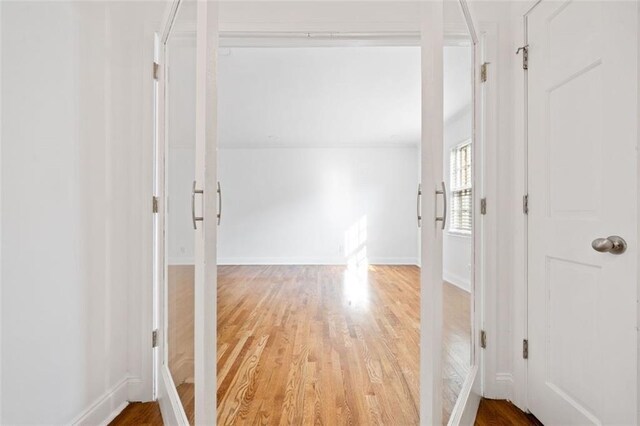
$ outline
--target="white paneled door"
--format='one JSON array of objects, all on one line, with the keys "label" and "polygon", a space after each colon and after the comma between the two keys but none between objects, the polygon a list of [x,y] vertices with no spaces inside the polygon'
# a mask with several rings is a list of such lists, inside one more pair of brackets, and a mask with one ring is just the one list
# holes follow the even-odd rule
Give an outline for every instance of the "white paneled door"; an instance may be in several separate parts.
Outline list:
[{"label": "white paneled door", "polygon": [[[637,290],[638,232],[637,228],[638,58],[638,4],[634,2],[569,1],[564,2],[541,1],[527,16],[528,56],[528,162],[529,207],[528,228],[528,409],[545,424],[579,425],[594,424],[637,424]],[[623,252],[623,243],[616,236],[626,240],[627,249]]]}]

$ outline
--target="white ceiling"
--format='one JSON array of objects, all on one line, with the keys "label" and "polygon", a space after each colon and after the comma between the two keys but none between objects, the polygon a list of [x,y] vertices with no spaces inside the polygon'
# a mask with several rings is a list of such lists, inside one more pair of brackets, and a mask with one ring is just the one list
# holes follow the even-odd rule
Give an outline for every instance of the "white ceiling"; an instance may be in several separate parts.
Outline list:
[{"label": "white ceiling", "polygon": [[[364,145],[417,144],[420,139],[421,84],[420,65],[420,51],[418,47],[354,47],[248,48],[220,48],[218,78],[219,112],[219,141],[221,147],[320,146],[357,146]],[[459,79],[468,72],[469,60],[458,52],[464,48],[454,47],[445,50],[445,117],[450,117],[470,103],[471,93]]]}]

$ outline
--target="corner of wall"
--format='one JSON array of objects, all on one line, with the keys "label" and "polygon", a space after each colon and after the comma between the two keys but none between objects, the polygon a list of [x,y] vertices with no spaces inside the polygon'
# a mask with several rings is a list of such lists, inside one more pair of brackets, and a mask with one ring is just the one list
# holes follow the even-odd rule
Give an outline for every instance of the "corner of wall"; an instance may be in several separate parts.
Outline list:
[{"label": "corner of wall", "polygon": [[130,379],[127,376],[99,397],[84,411],[70,423],[75,426],[88,425],[92,425],[106,426],[128,405],[128,400]]}]

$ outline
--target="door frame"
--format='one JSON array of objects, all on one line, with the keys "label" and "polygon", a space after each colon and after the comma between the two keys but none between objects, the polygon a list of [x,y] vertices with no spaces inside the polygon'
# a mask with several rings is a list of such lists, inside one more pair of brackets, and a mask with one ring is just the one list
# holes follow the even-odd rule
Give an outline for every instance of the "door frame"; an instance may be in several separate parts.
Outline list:
[{"label": "door frame", "polygon": [[[480,233],[478,224],[482,223],[483,218],[480,214],[480,200],[491,188],[485,187],[485,156],[484,127],[481,122],[480,108],[484,108],[481,98],[480,69],[481,60],[484,56],[483,45],[476,32],[466,0],[458,0],[473,40],[473,127],[472,136],[474,144],[473,157],[474,190],[473,237],[472,316],[470,320],[472,327],[471,350],[473,364],[456,403],[448,425],[466,424],[474,419],[483,389],[483,358],[479,340],[479,332],[483,325],[483,299],[486,257],[482,254],[487,247],[484,228]],[[431,412],[430,419],[421,414],[421,424],[441,423],[442,390],[439,378],[442,374],[440,357],[421,357],[420,412]],[[421,296],[427,300],[439,301],[441,303],[431,302],[421,307],[422,331],[426,323],[426,332],[421,331],[421,349],[428,348],[441,352],[442,326],[442,294],[441,285],[429,286],[422,285]],[[170,373],[159,359],[155,373],[158,387],[157,395],[164,418],[168,424],[188,424],[187,420]],[[426,48],[432,50],[430,59],[432,64],[442,64],[443,21],[442,2],[430,2],[423,5],[422,34],[433,35]],[[184,0],[171,0],[166,9],[159,34],[160,46],[157,61],[160,65],[158,79],[158,116],[163,117],[165,112],[164,47],[180,5]],[[165,127],[164,120],[160,120],[157,131],[158,145],[158,191],[159,204],[165,207],[164,196]],[[167,305],[158,307],[159,328],[158,333],[158,349],[160,353],[167,350],[163,333]],[[423,229],[435,215],[435,197],[423,199]],[[164,258],[157,262],[159,269],[159,301],[164,304],[165,281]],[[429,138],[442,138],[443,124],[431,127]],[[215,212],[215,194],[208,194],[212,197],[205,197],[205,208]],[[442,113],[442,100],[429,101],[431,109],[436,108]],[[443,86],[440,72],[440,82],[432,79],[429,91]],[[207,126],[207,143],[216,146],[215,136],[210,134]],[[217,7],[212,6],[207,19],[217,18]],[[215,262],[206,265],[208,276],[215,272]],[[164,235],[163,217],[158,219],[160,235]],[[215,249],[215,242],[207,238],[207,244]],[[198,1],[205,4],[216,5],[214,1]],[[430,278],[421,277],[423,284],[428,283]],[[425,382],[434,385],[428,389],[423,386]],[[423,95],[423,111],[430,108],[425,104]],[[428,374],[424,374],[426,366],[430,366]],[[425,50],[424,41],[418,45]],[[159,243],[163,245],[164,239],[159,237]],[[205,41],[210,44],[214,39],[210,38]],[[216,65],[207,63],[208,69]],[[158,253],[164,256],[164,248]],[[215,386],[216,380],[208,385]],[[426,182],[423,175],[423,189]],[[442,234],[438,239],[442,244]],[[213,331],[217,327],[214,320]],[[436,280],[440,285],[442,278]],[[215,356],[213,362],[215,372]],[[476,189],[482,187],[482,192]]]},{"label": "door frame", "polygon": [[[527,376],[527,360],[523,358],[523,340],[528,338],[528,235],[528,219],[522,208],[515,214],[513,230],[515,235],[514,250],[513,312],[513,339],[510,353],[513,359],[513,368],[511,380],[511,389],[506,389],[498,397],[508,397],[517,407],[526,412],[528,411],[527,394],[528,381]],[[522,58],[518,55],[514,61],[512,69],[514,76],[514,99],[515,111],[514,115],[515,139],[514,164],[521,166],[521,172],[514,174],[515,191],[514,198],[524,201],[524,197],[528,192],[528,135],[527,126],[528,122],[527,111],[527,71],[522,69]],[[531,0],[515,5],[514,18],[514,46],[527,46],[527,15],[543,0]],[[497,296],[489,302],[496,308],[498,304]]]}]

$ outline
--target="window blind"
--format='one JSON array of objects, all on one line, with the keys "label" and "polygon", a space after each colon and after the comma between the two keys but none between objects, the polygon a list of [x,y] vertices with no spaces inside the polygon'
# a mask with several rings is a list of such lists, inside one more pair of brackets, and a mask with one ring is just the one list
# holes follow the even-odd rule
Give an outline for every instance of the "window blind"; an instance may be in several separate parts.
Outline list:
[{"label": "window blind", "polygon": [[471,143],[469,142],[457,146],[451,150],[450,157],[451,215],[449,230],[455,232],[470,233],[472,229],[472,196]]}]

